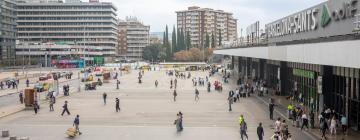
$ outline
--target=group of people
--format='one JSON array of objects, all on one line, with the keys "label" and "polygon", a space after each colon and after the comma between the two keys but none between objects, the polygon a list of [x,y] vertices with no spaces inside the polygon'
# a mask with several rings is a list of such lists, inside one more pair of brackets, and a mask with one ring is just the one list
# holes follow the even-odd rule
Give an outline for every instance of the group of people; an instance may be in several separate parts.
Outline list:
[{"label": "group of people", "polygon": [[2,81],[0,81],[0,89],[5,89],[5,85],[8,89],[12,88],[13,89],[17,89],[18,88],[19,80],[14,81],[16,80],[8,80],[4,82]]},{"label": "group of people", "polygon": [[63,85],[63,88],[64,96],[69,96],[70,88],[71,87],[67,84],[68,85]]},{"label": "group of people", "polygon": [[193,86],[197,86],[197,85],[201,86],[205,86],[205,82],[209,82],[208,81],[208,78],[207,75],[205,79],[207,80],[205,81],[204,78],[198,77],[199,78],[194,77],[192,80]]},{"label": "group of people", "polygon": [[341,126],[342,133],[345,135],[347,135],[347,125],[348,127],[347,117],[344,115],[338,115],[335,111],[330,109],[331,108],[326,108],[319,114],[318,118],[320,123],[319,124],[320,131],[322,132],[322,139],[327,139],[326,134],[329,130],[331,135],[336,135],[338,126]]}]

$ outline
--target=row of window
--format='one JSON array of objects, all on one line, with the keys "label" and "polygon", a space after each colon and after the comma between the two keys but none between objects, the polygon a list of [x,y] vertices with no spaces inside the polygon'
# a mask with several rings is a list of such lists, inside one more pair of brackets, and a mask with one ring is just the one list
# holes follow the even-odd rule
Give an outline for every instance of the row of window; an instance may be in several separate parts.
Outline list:
[{"label": "row of window", "polygon": [[110,16],[114,16],[116,15],[112,12],[108,11],[18,11],[17,13],[19,16],[24,15],[95,15],[93,16],[97,15]]},{"label": "row of window", "polygon": [[114,18],[108,17],[19,17],[18,20],[115,20]]},{"label": "row of window", "polygon": [[86,34],[82,33],[18,33],[18,36],[108,36],[112,36],[116,37],[118,35],[111,33],[85,33]]},{"label": "row of window", "polygon": [[21,5],[16,8],[21,9],[43,9],[41,10],[48,9],[83,9],[81,10],[90,9],[109,9],[116,10],[111,6],[91,6],[93,5],[79,6],[63,5],[52,6],[48,5],[44,6],[21,6]]},{"label": "row of window", "polygon": [[82,27],[72,28],[62,28],[56,27],[58,28],[18,28],[18,31],[80,31],[84,32],[91,31],[117,31],[116,29],[112,28],[101,28],[103,27],[97,28],[86,28]]},{"label": "row of window", "polygon": [[42,26],[82,26],[88,28],[85,26],[101,26],[99,25],[110,26],[117,27],[117,25],[111,22],[18,22],[18,27],[25,26],[25,25],[29,26],[33,25],[31,26],[39,26],[37,25]]}]

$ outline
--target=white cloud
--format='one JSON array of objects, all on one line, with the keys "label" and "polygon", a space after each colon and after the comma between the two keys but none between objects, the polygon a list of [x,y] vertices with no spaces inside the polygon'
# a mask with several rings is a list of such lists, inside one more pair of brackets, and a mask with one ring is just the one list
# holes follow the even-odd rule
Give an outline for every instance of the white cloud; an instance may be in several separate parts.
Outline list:
[{"label": "white cloud", "polygon": [[259,20],[261,24],[269,23],[270,22],[286,16],[301,10],[315,5],[326,0],[101,0],[107,2],[113,2],[118,9],[118,18],[123,19],[127,16],[135,16],[146,24],[151,26],[151,31],[162,31],[165,29],[165,25],[169,25],[172,30],[172,26],[176,24],[176,16],[175,11],[179,10],[183,10],[187,9],[187,7],[196,5],[197,6],[223,10],[234,14],[234,17],[238,19],[238,30],[240,36],[240,29],[243,28]]}]

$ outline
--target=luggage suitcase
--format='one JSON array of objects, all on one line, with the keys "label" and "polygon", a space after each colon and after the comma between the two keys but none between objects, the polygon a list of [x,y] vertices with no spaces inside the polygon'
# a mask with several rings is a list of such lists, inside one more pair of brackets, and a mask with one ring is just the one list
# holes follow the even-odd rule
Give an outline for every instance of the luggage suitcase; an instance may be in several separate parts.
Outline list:
[{"label": "luggage suitcase", "polygon": [[75,137],[76,135],[76,129],[74,128],[68,128],[66,132],[66,134],[70,137]]}]

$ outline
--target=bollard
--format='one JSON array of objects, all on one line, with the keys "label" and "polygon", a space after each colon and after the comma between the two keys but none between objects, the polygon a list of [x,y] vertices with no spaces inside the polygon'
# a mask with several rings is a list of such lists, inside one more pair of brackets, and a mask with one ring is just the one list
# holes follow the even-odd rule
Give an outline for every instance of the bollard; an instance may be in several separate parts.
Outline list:
[{"label": "bollard", "polygon": [[27,137],[22,137],[18,140],[29,140],[29,138]]},{"label": "bollard", "polygon": [[9,137],[9,130],[3,130],[2,133],[2,137]]},{"label": "bollard", "polygon": [[10,136],[10,139],[8,140],[17,140],[17,137],[15,136]]}]

